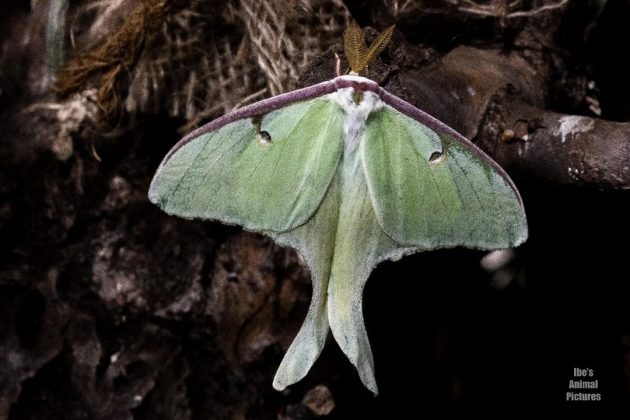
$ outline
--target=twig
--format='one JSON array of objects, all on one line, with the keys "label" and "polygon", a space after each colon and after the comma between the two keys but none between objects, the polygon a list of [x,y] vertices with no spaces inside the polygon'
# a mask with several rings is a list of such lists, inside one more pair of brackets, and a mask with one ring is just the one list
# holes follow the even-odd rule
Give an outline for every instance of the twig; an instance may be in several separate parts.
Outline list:
[{"label": "twig", "polygon": [[561,0],[554,4],[549,4],[527,11],[510,11],[519,6],[521,2],[520,0],[513,1],[512,3],[499,5],[480,5],[470,0],[463,0],[464,3],[469,5],[471,7],[459,7],[458,10],[464,12],[483,16],[487,16],[505,18],[510,18],[529,17],[548,11],[560,8],[567,4],[569,0]]},{"label": "twig", "polygon": [[269,88],[265,87],[247,96],[237,103],[232,109],[232,111],[236,110],[237,109],[260,96],[264,95],[267,91],[268,89]]},{"label": "twig", "polygon": [[508,18],[524,17],[528,17],[545,12],[546,11],[557,9],[562,7],[567,4],[569,0],[560,0],[557,4],[545,5],[540,7],[540,8],[529,11],[514,12],[507,15]]}]

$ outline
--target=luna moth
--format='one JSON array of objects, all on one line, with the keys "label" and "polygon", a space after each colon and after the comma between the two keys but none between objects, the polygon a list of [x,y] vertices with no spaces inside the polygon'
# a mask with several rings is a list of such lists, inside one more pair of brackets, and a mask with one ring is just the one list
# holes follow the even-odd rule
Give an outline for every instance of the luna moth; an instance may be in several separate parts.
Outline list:
[{"label": "luna moth", "polygon": [[499,165],[455,130],[385,90],[375,82],[359,75],[389,39],[392,28],[382,33],[368,49],[360,29],[355,23],[344,34],[345,51],[352,73],[257,102],[223,116],[186,135],[165,156],[152,180],[148,198],[168,214],[189,218],[216,220],[267,235],[278,243],[296,249],[311,270],[313,294],[305,321],[281,362],[272,384],[279,391],[303,378],[319,356],[330,331],[368,389],[377,394],[373,359],[362,315],[362,291],[371,271],[383,260],[396,260],[408,254],[441,248],[464,247],[489,250],[518,246],[527,238],[527,224],[522,200],[513,182]]}]

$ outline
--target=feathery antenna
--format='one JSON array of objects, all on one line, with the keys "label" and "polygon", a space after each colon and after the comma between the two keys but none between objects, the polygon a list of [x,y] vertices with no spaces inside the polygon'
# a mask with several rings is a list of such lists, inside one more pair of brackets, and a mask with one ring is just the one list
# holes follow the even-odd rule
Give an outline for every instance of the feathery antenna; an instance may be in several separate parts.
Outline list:
[{"label": "feathery antenna", "polygon": [[395,25],[389,27],[379,34],[368,49],[365,41],[364,32],[355,21],[351,21],[345,31],[343,36],[344,40],[344,51],[349,63],[351,71],[356,74],[359,74],[365,70],[371,61],[383,51],[391,39]]}]

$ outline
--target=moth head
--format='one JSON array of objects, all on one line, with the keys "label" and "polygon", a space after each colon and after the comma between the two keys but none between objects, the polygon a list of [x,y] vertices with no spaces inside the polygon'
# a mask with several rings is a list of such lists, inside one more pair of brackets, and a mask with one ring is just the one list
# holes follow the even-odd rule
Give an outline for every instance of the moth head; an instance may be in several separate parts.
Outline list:
[{"label": "moth head", "polygon": [[343,36],[344,40],[344,52],[348,60],[350,66],[351,72],[358,75],[366,70],[371,61],[382,52],[389,42],[393,33],[395,25],[390,26],[377,36],[368,48],[365,39],[364,33],[360,26],[355,21],[351,21],[345,31]]}]

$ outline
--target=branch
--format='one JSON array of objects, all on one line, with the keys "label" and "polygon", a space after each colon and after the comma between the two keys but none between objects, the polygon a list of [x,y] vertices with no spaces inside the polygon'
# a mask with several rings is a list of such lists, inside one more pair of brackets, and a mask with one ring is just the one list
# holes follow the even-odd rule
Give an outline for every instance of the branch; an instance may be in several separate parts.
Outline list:
[{"label": "branch", "polygon": [[595,118],[558,114],[544,109],[544,96],[548,75],[544,68],[535,68],[516,53],[506,54],[497,50],[483,50],[467,47],[459,47],[445,56],[440,63],[418,69],[412,69],[401,73],[398,82],[386,87],[419,107],[440,119],[474,141],[507,169],[527,178],[536,178],[562,185],[573,185],[605,190],[630,190],[630,123],[618,123]]},{"label": "branch", "polygon": [[622,123],[581,116],[557,114],[521,103],[514,103],[505,109],[503,117],[507,127],[513,127],[512,132],[519,133],[508,145],[490,136],[480,136],[480,147],[493,150],[494,157],[506,167],[518,167],[521,172],[560,184],[569,185],[588,186],[603,190],[630,190],[630,123]]}]

